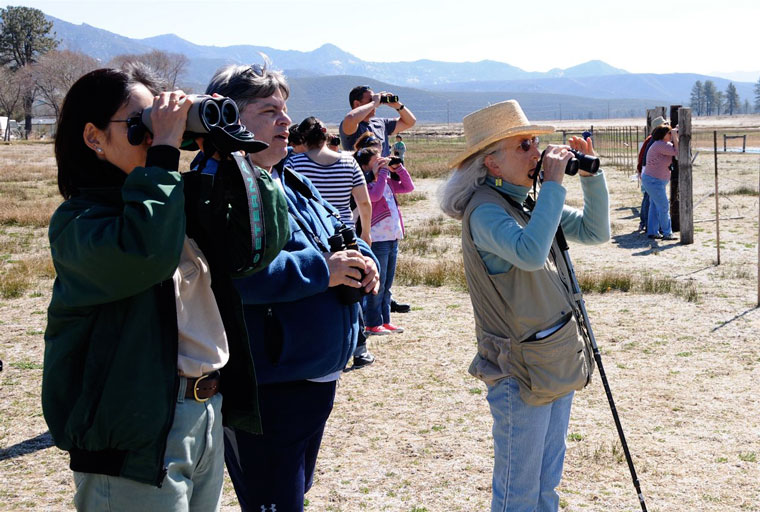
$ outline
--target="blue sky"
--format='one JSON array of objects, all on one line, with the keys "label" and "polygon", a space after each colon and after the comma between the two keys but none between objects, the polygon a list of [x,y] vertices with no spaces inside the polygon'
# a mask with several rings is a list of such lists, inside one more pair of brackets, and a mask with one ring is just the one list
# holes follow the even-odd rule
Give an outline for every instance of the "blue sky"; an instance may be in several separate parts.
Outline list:
[{"label": "blue sky", "polygon": [[760,4],[757,0],[732,0],[725,2],[698,0],[620,2],[613,0],[518,2],[507,0],[384,0],[376,3],[339,0],[228,0],[198,1],[194,0],[70,1],[66,0],[18,1],[10,4],[36,7],[48,14],[73,23],[84,23],[137,39],[171,32],[196,44],[221,46],[248,44],[307,51],[330,42],[366,61],[406,61],[425,59],[462,62],[489,59],[508,63],[528,71],[546,71],[554,67],[566,68],[595,58],[634,73],[694,72],[756,82],[760,75],[757,35]]}]

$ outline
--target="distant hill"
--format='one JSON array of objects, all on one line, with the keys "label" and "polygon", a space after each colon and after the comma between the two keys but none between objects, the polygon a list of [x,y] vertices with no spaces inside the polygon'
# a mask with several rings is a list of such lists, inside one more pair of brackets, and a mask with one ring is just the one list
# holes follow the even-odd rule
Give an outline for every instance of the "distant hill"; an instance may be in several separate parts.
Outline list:
[{"label": "distant hill", "polygon": [[227,63],[248,63],[261,61],[260,53],[266,54],[278,68],[287,70],[291,69],[313,73],[318,76],[343,75],[365,76],[390,83],[419,87],[472,80],[507,80],[565,76],[582,76],[627,73],[599,61],[593,61],[566,69],[554,69],[546,73],[529,72],[505,63],[488,60],[461,63],[421,60],[410,62],[372,62],[364,61],[332,44],[326,44],[312,51],[280,50],[265,46],[243,45],[223,47],[197,45],[172,34],[163,35],[142,39],[132,39],[84,24],[77,25],[49,16],[62,48],[83,52],[105,62],[117,55],[127,53],[143,53],[154,49],[186,55],[191,60],[187,75],[187,81],[192,84],[201,84],[206,82],[214,70]]},{"label": "distant hill", "polygon": [[[517,99],[531,120],[562,119],[584,119],[640,116],[648,108],[658,105],[667,105],[667,102],[641,99],[624,99],[604,100],[561,94],[552,94],[515,91],[489,92],[468,92],[430,91],[393,85],[364,77],[342,76],[289,78],[291,97],[288,102],[289,115],[296,123],[308,116],[313,115],[328,123],[338,123],[349,110],[348,93],[356,84],[368,84],[375,90],[389,90],[399,95],[402,102],[408,105],[420,122],[441,123],[459,123],[466,114],[491,104],[509,99]],[[389,108],[381,106],[378,110],[378,116],[396,117],[396,112]]]},{"label": "distant hill", "polygon": [[[522,80],[490,81],[483,80],[435,85],[428,87],[432,90],[441,90],[466,92],[507,91],[576,95],[604,99],[614,99],[628,96],[640,98],[665,100],[671,103],[688,104],[692,87],[696,81],[712,80],[718,89],[724,91],[729,83],[727,79],[696,74],[675,73],[671,74],[629,74],[577,77],[542,78]],[[743,82],[733,82],[742,100],[754,98],[753,83]]]},{"label": "distant hill", "polygon": [[[509,64],[490,60],[460,63],[420,60],[412,62],[365,62],[329,43],[311,51],[280,50],[264,46],[242,45],[223,47],[197,45],[170,33],[144,39],[132,39],[84,24],[76,25],[50,16],[61,48],[83,52],[105,62],[120,54],[149,52],[153,49],[183,54],[189,58],[188,69],[180,82],[187,91],[203,91],[209,79],[218,68],[226,64],[261,62],[261,53],[267,54],[276,68],[285,70],[292,87],[289,109],[295,121],[312,114],[329,123],[337,123],[348,111],[347,92],[355,85],[368,84],[377,90],[391,90],[401,95],[421,122],[460,122],[464,115],[489,104],[511,98],[518,99],[531,119],[576,119],[636,116],[655,105],[688,104],[691,87],[696,80],[712,79],[720,90],[725,90],[728,80],[696,74],[632,74],[597,60],[564,69],[555,68],[545,73],[525,71]],[[753,83],[735,82],[742,101],[754,97]]]}]

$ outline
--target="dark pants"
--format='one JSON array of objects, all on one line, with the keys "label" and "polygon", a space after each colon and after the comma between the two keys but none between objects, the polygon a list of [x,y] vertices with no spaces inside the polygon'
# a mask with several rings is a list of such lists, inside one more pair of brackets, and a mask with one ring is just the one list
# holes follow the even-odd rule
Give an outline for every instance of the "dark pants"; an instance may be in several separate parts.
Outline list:
[{"label": "dark pants", "polygon": [[262,417],[263,435],[250,434],[236,429],[225,428],[225,461],[239,501],[242,511],[257,512],[275,510],[279,512],[303,512],[304,495],[311,487],[318,453],[325,425],[333,406],[337,382],[320,383],[305,381],[287,383],[264,385],[258,387],[260,412]]},{"label": "dark pants", "polygon": [[643,191],[643,196],[641,205],[640,210],[640,220],[639,229],[646,229],[648,220],[648,214],[650,202],[649,194],[645,191]]}]

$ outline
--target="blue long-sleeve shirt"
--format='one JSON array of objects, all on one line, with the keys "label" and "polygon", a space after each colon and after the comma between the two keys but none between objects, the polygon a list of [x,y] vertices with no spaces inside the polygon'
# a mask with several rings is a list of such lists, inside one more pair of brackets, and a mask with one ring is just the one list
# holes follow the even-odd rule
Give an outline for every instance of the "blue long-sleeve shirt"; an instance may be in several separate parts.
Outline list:
[{"label": "blue long-sleeve shirt", "polygon": [[[341,303],[335,287],[329,287],[329,270],[323,253],[327,251],[329,238],[341,224],[323,205],[318,191],[307,178],[297,175],[315,198],[311,200],[284,180],[283,188],[288,202],[291,236],[284,248],[268,266],[257,273],[234,282],[242,299],[258,383],[262,384],[320,378],[344,368],[356,345],[358,332],[358,304],[345,305]],[[370,249],[363,240],[358,239],[360,250],[364,255],[374,257]]]},{"label": "blue long-sleeve shirt", "polygon": [[[600,171],[596,176],[580,177],[584,198],[584,211],[564,206],[566,188],[555,182],[543,182],[529,222],[524,228],[499,205],[490,203],[482,205],[475,209],[470,218],[470,229],[474,243],[490,274],[507,273],[513,265],[523,270],[534,271],[542,268],[548,256],[557,228],[560,222],[567,239],[587,244],[602,243],[610,238],[609,213],[609,201],[604,173]],[[489,175],[486,179],[487,184],[507,194],[518,203],[523,203],[529,192],[530,188],[504,182],[500,187],[496,186],[494,178]]]}]

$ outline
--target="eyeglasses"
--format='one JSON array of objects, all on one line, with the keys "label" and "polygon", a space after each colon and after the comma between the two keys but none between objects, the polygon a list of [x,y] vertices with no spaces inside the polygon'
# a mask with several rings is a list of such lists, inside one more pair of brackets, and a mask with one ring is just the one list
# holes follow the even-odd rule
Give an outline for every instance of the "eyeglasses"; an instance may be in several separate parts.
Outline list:
[{"label": "eyeglasses", "polygon": [[519,147],[525,152],[526,152],[530,151],[531,147],[536,146],[534,147],[538,148],[539,142],[539,137],[534,137],[530,139],[526,139],[521,142]]},{"label": "eyeglasses", "polygon": [[142,112],[137,114],[126,119],[116,119],[108,121],[110,122],[124,122],[127,126],[127,140],[132,145],[137,146],[142,144],[148,131],[147,127],[142,123]]}]

